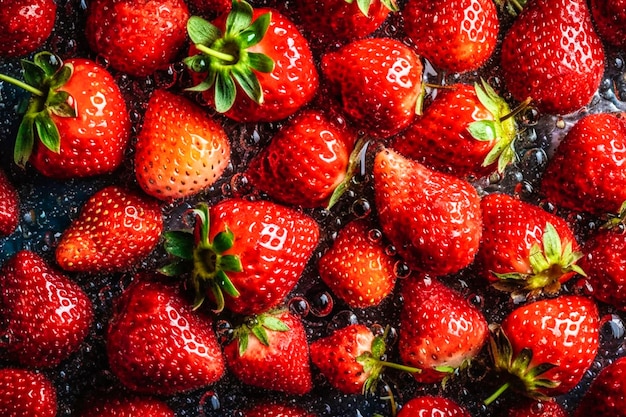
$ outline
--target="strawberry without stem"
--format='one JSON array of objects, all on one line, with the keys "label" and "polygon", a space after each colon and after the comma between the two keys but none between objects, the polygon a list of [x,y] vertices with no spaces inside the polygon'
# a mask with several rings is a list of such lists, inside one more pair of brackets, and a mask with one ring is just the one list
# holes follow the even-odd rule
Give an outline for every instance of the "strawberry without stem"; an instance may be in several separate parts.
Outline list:
[{"label": "strawberry without stem", "polygon": [[5,171],[0,170],[0,236],[13,234],[19,222],[19,197],[17,191],[4,172]]},{"label": "strawberry without stem", "polygon": [[589,5],[598,34],[603,40],[611,45],[622,49],[626,48],[626,0],[591,0]]},{"label": "strawberry without stem", "polygon": [[104,400],[97,401],[96,404],[92,404],[84,411],[80,413],[80,417],[175,417],[174,411],[164,402],[155,398],[145,397],[126,397],[122,398],[108,398]]},{"label": "strawberry without stem", "polygon": [[624,399],[626,396],[626,358],[622,357],[607,365],[598,375],[593,381],[587,392],[581,401],[573,417],[598,416],[625,417],[626,413],[624,406]]},{"label": "strawberry without stem", "polygon": [[261,403],[242,411],[242,417],[317,417],[313,414],[308,412],[302,408],[296,405],[289,405],[274,403]]},{"label": "strawberry without stem", "polygon": [[424,396],[411,399],[403,406],[397,416],[398,417],[420,417],[424,416],[439,417],[471,417],[469,413],[461,406],[452,400],[438,396]]},{"label": "strawberry without stem", "polygon": [[55,25],[57,6],[55,0],[11,0],[2,2],[2,10],[0,13],[0,27],[3,28],[3,40],[0,46],[0,56],[7,57],[14,57],[23,56],[35,51],[40,48],[49,37]]},{"label": "strawberry without stem", "polygon": [[28,370],[13,368],[0,369],[0,414],[4,417],[53,417],[57,416],[57,399],[56,391],[52,383],[44,374]]}]

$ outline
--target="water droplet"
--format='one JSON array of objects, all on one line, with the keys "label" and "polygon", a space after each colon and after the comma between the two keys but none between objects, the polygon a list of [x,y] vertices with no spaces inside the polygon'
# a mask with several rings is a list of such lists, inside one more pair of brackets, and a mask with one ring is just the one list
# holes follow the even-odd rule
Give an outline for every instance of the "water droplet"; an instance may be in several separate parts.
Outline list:
[{"label": "water droplet", "polygon": [[351,209],[352,213],[358,218],[362,219],[368,217],[370,214],[372,209],[370,204],[368,200],[364,198],[360,198],[353,202]]},{"label": "water droplet", "polygon": [[624,337],[626,333],[626,326],[621,317],[616,314],[609,314],[601,318],[601,325],[600,329],[601,343],[602,348],[611,353],[616,351],[623,347],[624,343]]},{"label": "water droplet", "polygon": [[334,306],[334,301],[330,293],[326,291],[322,291],[313,295],[313,296],[309,298],[310,312],[313,315],[317,317],[325,317],[329,315],[332,311]]}]

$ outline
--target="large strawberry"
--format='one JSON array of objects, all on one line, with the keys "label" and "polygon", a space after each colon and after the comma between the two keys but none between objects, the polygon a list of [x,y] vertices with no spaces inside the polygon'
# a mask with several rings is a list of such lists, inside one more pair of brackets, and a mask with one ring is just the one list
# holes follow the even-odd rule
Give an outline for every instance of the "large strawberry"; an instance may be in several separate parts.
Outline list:
[{"label": "large strawberry", "polygon": [[14,186],[10,181],[4,171],[0,170],[0,236],[9,235],[15,230],[19,222],[19,206],[20,204],[18,192]]},{"label": "large strawberry", "polygon": [[605,56],[601,42],[594,30],[586,0],[530,0],[505,36],[502,45],[501,64],[503,78],[508,89],[519,102],[531,97],[535,106],[544,112],[560,114],[570,113],[588,104],[599,86],[604,70]]},{"label": "large strawberry", "polygon": [[216,110],[235,120],[244,122],[281,120],[294,113],[313,98],[318,88],[318,75],[308,42],[298,30],[294,23],[275,9],[263,8],[254,9],[243,0],[235,0],[230,13],[213,24],[199,17],[191,17],[188,23],[188,33],[194,45],[191,50],[192,55],[185,60],[199,84],[188,90],[202,92],[206,101],[214,106]]},{"label": "large strawberry", "polygon": [[147,257],[158,244],[163,228],[163,219],[160,206],[155,200],[131,190],[112,184],[100,190],[90,197],[83,206],[79,215],[62,234],[55,253],[58,264],[65,270],[87,272],[118,271],[129,269]]},{"label": "large strawberry", "polygon": [[57,6],[55,0],[12,0],[2,2],[2,9],[0,12],[0,25],[3,29],[3,39],[0,45],[0,56],[7,57],[12,57],[23,56],[35,51],[40,48],[49,37],[54,27],[56,20],[56,14]]},{"label": "large strawberry", "polygon": [[115,303],[113,315],[106,337],[108,359],[110,368],[125,386],[134,391],[164,395],[170,395],[214,384],[223,376],[225,368],[221,349],[218,343],[211,318],[192,310],[189,302],[183,297],[178,289],[152,280],[151,276],[142,276],[124,291]]},{"label": "large strawberry", "polygon": [[579,404],[573,417],[599,416],[626,417],[626,409],[624,406],[624,398],[626,398],[626,358],[622,357],[607,365],[592,382],[591,385]]},{"label": "large strawberry", "polygon": [[437,416],[446,417],[471,417],[468,411],[451,399],[439,396],[423,396],[419,397],[416,397],[405,403],[396,417],[416,417],[429,416],[433,417]]},{"label": "large strawberry", "polygon": [[222,175],[230,161],[231,149],[228,136],[220,124],[205,113],[205,111],[184,97],[162,90],[155,90],[149,101],[141,131],[137,139],[135,158],[135,172],[138,183],[146,193],[162,200],[169,201],[191,196],[214,184]]},{"label": "large strawberry", "polygon": [[241,411],[243,413],[241,417],[316,417],[315,414],[307,412],[306,410],[297,405],[290,405],[272,402],[262,402]]},{"label": "large strawberry", "polygon": [[496,47],[500,25],[497,10],[492,0],[409,0],[403,11],[404,25],[406,32],[416,45],[417,53],[429,60],[435,68],[451,72],[462,73],[478,69],[490,58]]},{"label": "large strawberry", "polygon": [[0,369],[0,415],[4,417],[56,417],[58,408],[56,391],[51,381],[43,374],[35,371],[13,368]]},{"label": "large strawberry", "polygon": [[397,133],[409,125],[416,113],[416,105],[421,92],[421,85],[423,66],[415,51],[399,41],[389,38],[368,38],[351,42],[336,51],[325,54],[322,58],[322,71],[330,87],[330,92],[339,102],[339,106],[357,128],[366,134],[374,137],[383,138]]},{"label": "large strawberry", "polygon": [[141,397],[129,396],[127,397],[110,397],[92,402],[88,407],[80,413],[80,417],[134,417],[138,416],[145,417],[175,417],[174,411],[164,402],[158,399],[150,397]]},{"label": "large strawberry", "polygon": [[383,232],[397,250],[398,254],[415,270],[438,275],[442,275],[457,272],[471,264],[478,249],[482,230],[480,199],[477,192],[469,182],[446,174],[433,171],[418,162],[406,158],[391,149],[383,149],[376,155],[373,169],[375,196],[375,203]]},{"label": "large strawberry", "polygon": [[0,331],[8,356],[27,366],[36,367],[54,367],[77,351],[88,333],[93,319],[92,303],[83,290],[66,276],[55,270],[38,255],[32,252],[23,250],[17,253],[4,264],[0,273]]},{"label": "large strawberry", "polygon": [[622,0],[590,0],[590,8],[597,31],[600,37],[606,42],[611,45],[622,49],[626,48],[626,1]]},{"label": "large strawberry", "polygon": [[216,312],[222,311],[225,306],[231,311],[246,315],[259,314],[279,305],[298,281],[319,240],[319,227],[313,219],[300,212],[278,204],[263,200],[249,201],[238,199],[228,199],[209,208],[201,203],[193,212],[196,218],[194,231],[174,231],[166,233],[166,248],[169,253],[180,258],[160,270],[168,275],[189,274],[190,287],[197,293],[194,304],[197,308],[208,295],[214,300]]},{"label": "large strawberry", "polygon": [[626,171],[623,166],[626,161],[626,120],[620,116],[605,113],[583,116],[568,132],[556,149],[543,174],[540,190],[549,201],[558,207],[579,212],[584,211],[598,216],[618,212],[622,202],[626,200]]}]

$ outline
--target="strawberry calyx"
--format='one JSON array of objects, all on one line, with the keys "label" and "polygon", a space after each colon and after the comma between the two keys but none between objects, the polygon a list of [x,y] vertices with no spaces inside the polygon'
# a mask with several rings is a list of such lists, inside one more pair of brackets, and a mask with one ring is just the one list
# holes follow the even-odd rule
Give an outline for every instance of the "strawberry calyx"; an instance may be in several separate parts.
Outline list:
[{"label": "strawberry calyx", "polygon": [[[365,17],[369,16],[369,11],[372,1],[373,0],[356,0],[358,8]],[[381,3],[388,9],[393,12],[397,12],[399,9],[397,4],[395,0],[381,0]],[[354,0],[344,0],[349,4],[354,3]]]},{"label": "strawberry calyx", "polygon": [[34,56],[33,61],[24,60],[20,61],[23,69],[24,82],[0,73],[0,80],[8,82],[31,93],[27,108],[18,130],[14,150],[14,160],[17,165],[23,168],[31,156],[34,146],[36,136],[44,146],[56,153],[60,153],[61,140],[59,131],[51,116],[53,114],[60,117],[77,117],[75,102],[69,93],[59,90],[71,78],[73,71],[73,66],[62,61],[60,57],[49,52],[39,52]]},{"label": "strawberry calyx", "polygon": [[241,325],[237,327],[234,333],[233,338],[237,340],[238,346],[238,353],[240,357],[245,355],[248,348],[250,335],[254,337],[264,346],[270,346],[270,340],[267,331],[286,332],[290,330],[290,327],[278,317],[284,311],[280,310],[270,312],[246,317]]},{"label": "strawberry calyx", "polygon": [[341,197],[348,189],[352,183],[352,181],[356,174],[359,167],[364,168],[366,164],[364,160],[368,145],[370,141],[364,138],[360,138],[357,142],[349,157],[347,170],[343,179],[336,187],[333,191],[326,207],[328,211],[338,202]]},{"label": "strawberry calyx", "polygon": [[274,61],[266,54],[248,51],[251,47],[258,44],[264,37],[271,22],[271,13],[264,13],[253,21],[253,8],[246,2],[242,0],[233,0],[233,7],[226,20],[225,32],[201,17],[193,16],[187,21],[187,31],[199,54],[185,58],[184,62],[193,72],[208,73],[204,81],[186,90],[202,92],[214,87],[215,107],[218,112],[224,113],[230,109],[234,103],[238,85],[245,94],[258,104],[263,104],[263,89],[255,72],[270,73],[274,70]]},{"label": "strawberry calyx", "polygon": [[619,227],[622,228],[626,228],[626,201],[622,203],[617,214],[609,214],[606,222],[602,226],[602,228],[607,229],[614,229]]},{"label": "strawberry calyx", "polygon": [[495,2],[500,8],[508,13],[512,16],[517,16],[522,11],[526,4],[528,0],[495,0]]}]

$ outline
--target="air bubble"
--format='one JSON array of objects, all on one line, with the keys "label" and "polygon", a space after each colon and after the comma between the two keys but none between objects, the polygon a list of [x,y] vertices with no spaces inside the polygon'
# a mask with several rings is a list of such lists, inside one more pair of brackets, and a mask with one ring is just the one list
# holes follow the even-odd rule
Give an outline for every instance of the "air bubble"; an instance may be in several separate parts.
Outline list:
[{"label": "air bubble", "polygon": [[201,415],[205,416],[207,415],[205,410],[209,410],[213,411],[221,409],[221,403],[219,397],[217,393],[211,390],[204,393],[200,399],[199,404],[200,411]]},{"label": "air bubble", "polygon": [[313,315],[320,318],[328,316],[332,312],[334,305],[334,301],[331,295],[328,291],[323,291],[313,295],[313,296],[309,298],[310,312]]},{"label": "air bubble", "polygon": [[624,347],[624,337],[626,333],[626,327],[621,317],[615,314],[609,314],[601,318],[601,325],[600,329],[601,343],[602,348],[609,354],[613,353]]},{"label": "air bubble", "polygon": [[371,205],[368,200],[363,198],[360,198],[353,202],[351,209],[352,213],[358,218],[362,219],[368,217],[371,213],[371,209],[372,211]]}]

